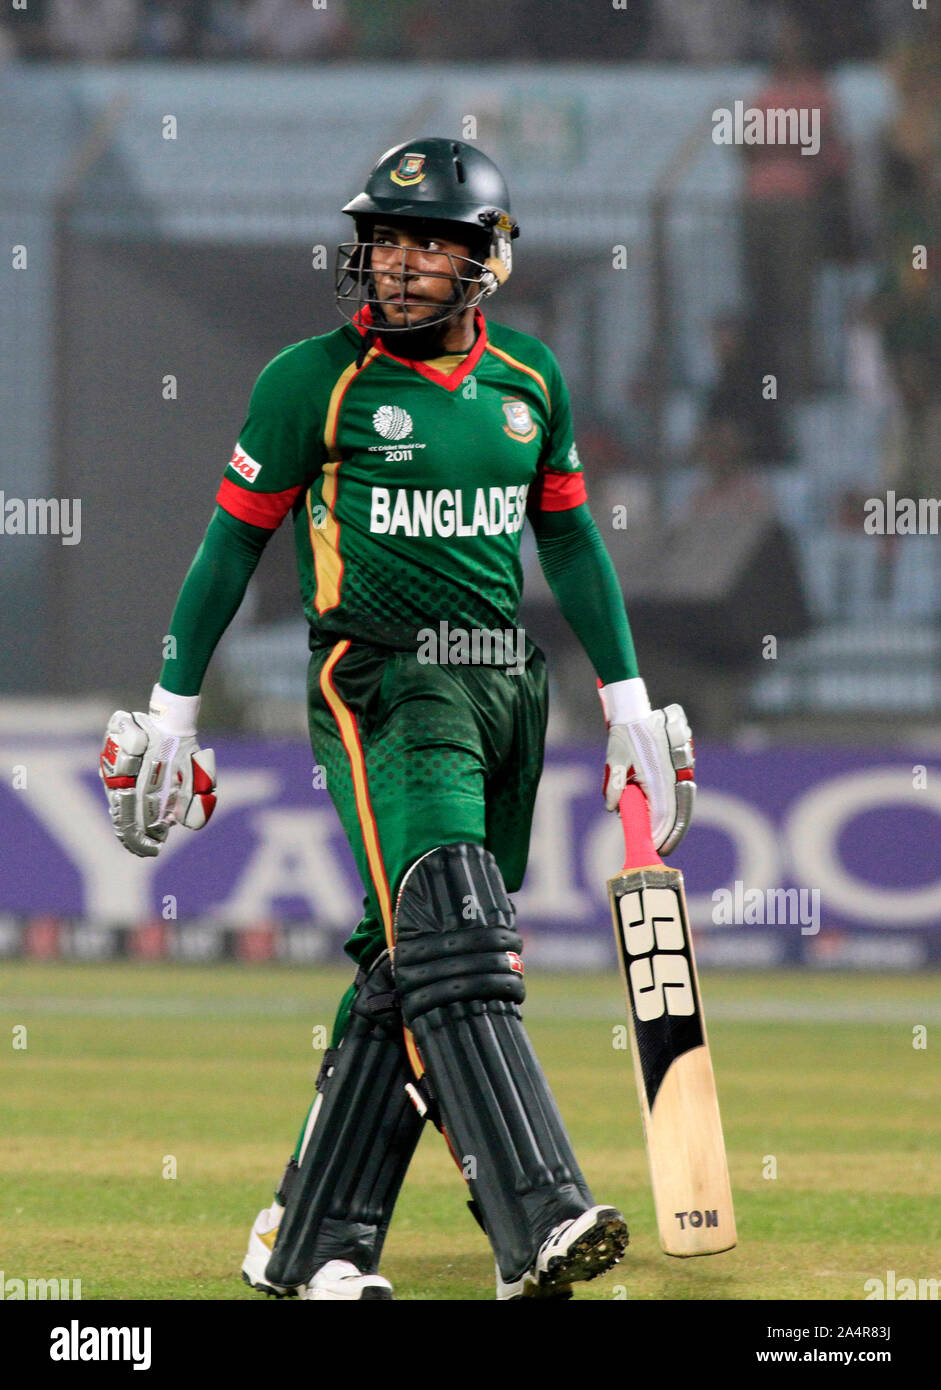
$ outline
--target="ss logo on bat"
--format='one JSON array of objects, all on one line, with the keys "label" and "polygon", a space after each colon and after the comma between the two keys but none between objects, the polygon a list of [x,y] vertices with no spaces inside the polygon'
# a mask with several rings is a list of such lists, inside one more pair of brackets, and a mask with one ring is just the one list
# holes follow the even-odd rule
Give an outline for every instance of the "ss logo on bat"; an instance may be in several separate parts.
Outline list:
[{"label": "ss logo on bat", "polygon": [[620,931],[629,962],[628,975],[636,1017],[641,1022],[656,1020],[666,1013],[672,1016],[688,1016],[695,1013],[695,1003],[678,894],[670,887],[648,887],[624,893],[619,900]]}]

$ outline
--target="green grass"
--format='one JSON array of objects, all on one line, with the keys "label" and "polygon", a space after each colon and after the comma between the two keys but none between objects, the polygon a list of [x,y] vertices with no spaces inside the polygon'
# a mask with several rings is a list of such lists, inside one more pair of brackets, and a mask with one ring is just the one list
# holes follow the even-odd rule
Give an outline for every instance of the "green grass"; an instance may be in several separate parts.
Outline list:
[{"label": "green grass", "polygon": [[[343,969],[5,963],[0,979],[0,1267],[7,1278],[80,1277],[84,1299],[256,1299],[237,1277],[249,1228],[279,1178],[311,1096],[320,1056],[312,1047],[312,1027],[331,1025],[334,1005],[349,976]],[[628,1256],[610,1275],[578,1290],[581,1299],[861,1299],[870,1277],[941,1277],[941,977],[707,974],[703,990],[736,1201],[739,1247],[709,1260],[676,1261],[659,1253],[630,1056],[613,1045],[625,1017],[620,985],[615,977],[531,974],[527,1021],[595,1195],[624,1209],[633,1235]],[[466,1193],[438,1134],[429,1127],[403,1190],[382,1266],[401,1299],[493,1299],[493,1265],[488,1245],[465,1209]],[[26,1050],[12,1047],[16,1024],[28,1027]],[[927,1049],[913,1048],[913,1027],[927,1026]],[[169,1155],[176,1160],[177,1178],[162,1176]]]}]

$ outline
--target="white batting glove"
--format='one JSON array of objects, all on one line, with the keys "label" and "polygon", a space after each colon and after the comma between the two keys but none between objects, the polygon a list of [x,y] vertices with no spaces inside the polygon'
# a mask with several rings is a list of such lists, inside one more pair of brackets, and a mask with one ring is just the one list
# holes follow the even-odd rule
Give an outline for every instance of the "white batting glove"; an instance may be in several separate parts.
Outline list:
[{"label": "white batting glove", "polygon": [[214,751],[200,749],[194,733],[200,697],[181,697],[154,686],[149,713],[116,711],[108,722],[99,768],[116,836],[124,847],[140,857],[156,857],[173,823],[197,830],[207,823],[215,807],[216,776]]},{"label": "white batting glove", "polygon": [[629,781],[641,786],[648,800],[653,841],[659,852],[666,856],[681,842],[691,822],[696,792],[692,736],[684,711],[677,703],[652,711],[643,680],[637,677],[599,687],[608,728],[608,738],[603,789],[607,810],[616,811],[624,788]]}]

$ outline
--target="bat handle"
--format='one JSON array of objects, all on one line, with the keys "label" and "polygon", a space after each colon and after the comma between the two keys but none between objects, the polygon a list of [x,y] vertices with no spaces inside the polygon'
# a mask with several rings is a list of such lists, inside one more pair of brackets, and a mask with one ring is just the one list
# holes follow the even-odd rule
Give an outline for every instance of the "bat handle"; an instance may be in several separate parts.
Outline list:
[{"label": "bat handle", "polygon": [[619,802],[619,809],[625,841],[625,856],[624,872],[638,868],[662,865],[662,861],[653,843],[647,799],[641,787],[635,783],[627,783]]}]

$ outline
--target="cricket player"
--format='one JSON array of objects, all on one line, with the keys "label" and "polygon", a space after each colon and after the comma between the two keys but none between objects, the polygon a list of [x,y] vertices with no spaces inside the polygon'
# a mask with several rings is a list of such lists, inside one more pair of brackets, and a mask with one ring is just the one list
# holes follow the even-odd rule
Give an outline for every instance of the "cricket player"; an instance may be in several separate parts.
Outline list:
[{"label": "cricket player", "polygon": [[344,326],[285,348],[261,372],[201,546],[185,579],[172,619],[176,655],[164,663],[147,714],[118,711],[109,722],[100,766],[117,837],[135,855],[156,855],[174,823],[197,829],[209,820],[216,798],[214,755],[196,743],[199,691],[211,654],[238,607],[268,539],[287,517],[293,527],[303,607],[311,629],[308,704],[311,743],[366,887],[365,913],[346,946],[358,972],[340,1007],[311,1108],[274,1200],[254,1221],[242,1273],[255,1290],[316,1300],[383,1300],[393,1292],[377,1268],[396,1198],[426,1119],[441,1129],[470,1192],[470,1208],[494,1248],[498,1299],[571,1297],[573,1284],[604,1272],[622,1256],[629,1236],[621,1213],[594,1201],[521,1018],[524,988],[521,942],[508,894],[521,888],[544,746],[547,706],[545,658],[517,627],[521,531],[528,518],[548,582],[596,671],[609,731],[603,793],[612,811],[629,776],[647,793],[656,846],[668,853],[686,833],[695,791],[690,733],[680,706],[652,711],[638,668],[618,581],[587,504],[565,383],[553,354],[536,338],[486,320],[480,306],[509,278],[517,227],[502,174],[480,150],[461,141],[424,137],[387,151],[346,209],[357,238],[339,249],[336,292]]}]

